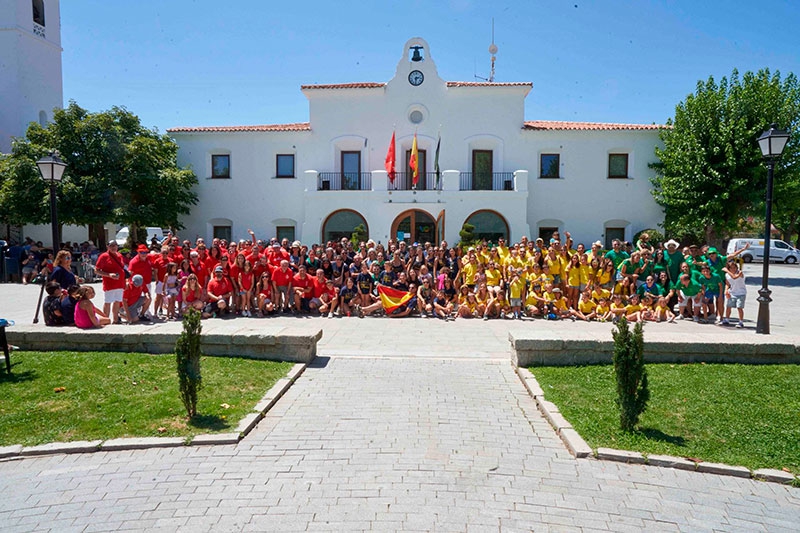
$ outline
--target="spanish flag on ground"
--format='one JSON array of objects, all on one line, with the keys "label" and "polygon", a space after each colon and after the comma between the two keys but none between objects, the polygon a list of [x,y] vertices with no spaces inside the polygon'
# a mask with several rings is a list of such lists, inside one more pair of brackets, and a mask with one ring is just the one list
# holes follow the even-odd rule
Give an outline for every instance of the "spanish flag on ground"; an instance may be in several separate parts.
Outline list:
[{"label": "spanish flag on ground", "polygon": [[378,285],[378,290],[382,305],[386,312],[390,313],[410,300],[412,296],[409,292],[382,285]]}]

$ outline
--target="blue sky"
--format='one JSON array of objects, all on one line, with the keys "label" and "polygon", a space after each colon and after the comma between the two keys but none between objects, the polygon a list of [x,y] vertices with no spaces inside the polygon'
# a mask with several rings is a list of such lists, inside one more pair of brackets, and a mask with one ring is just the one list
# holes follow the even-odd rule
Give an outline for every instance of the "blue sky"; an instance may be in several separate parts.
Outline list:
[{"label": "blue sky", "polygon": [[368,81],[385,82],[392,77],[406,40],[417,35],[427,40],[441,77],[453,81],[471,81],[488,76],[492,17],[498,49],[495,81],[532,81],[533,88],[526,101],[525,119],[642,123],[663,123],[700,80],[763,68],[800,75],[800,5],[794,1],[720,1],[524,0],[492,2],[474,0],[340,1],[281,1],[139,0],[127,2],[100,0],[65,0],[61,2],[64,98],[96,112],[121,104],[139,116],[144,125],[164,131],[169,127],[282,123],[308,121],[308,102],[300,91],[300,84]]}]

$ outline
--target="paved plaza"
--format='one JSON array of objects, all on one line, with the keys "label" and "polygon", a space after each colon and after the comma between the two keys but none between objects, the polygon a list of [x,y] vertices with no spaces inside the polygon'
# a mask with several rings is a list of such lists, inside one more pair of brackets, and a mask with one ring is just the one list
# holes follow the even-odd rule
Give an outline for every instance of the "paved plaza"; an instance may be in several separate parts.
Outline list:
[{"label": "paved plaza", "polygon": [[[240,444],[49,456],[0,461],[0,531],[182,530],[187,531],[674,531],[797,531],[800,523],[800,488],[748,479],[591,459],[574,459],[538,410],[510,364],[508,334],[515,328],[560,328],[564,335],[610,336],[608,324],[480,321],[445,323],[430,319],[300,319],[273,319],[324,328],[318,357],[259,424]],[[773,310],[773,337],[797,340],[798,267],[776,267]],[[741,331],[691,324],[648,324],[646,336],[733,335],[755,340],[756,287],[749,284],[748,329]],[[30,323],[38,287],[0,286],[0,316]],[[135,328],[179,326],[168,324],[156,326],[118,326],[121,335]],[[258,328],[259,319],[234,319],[250,328]]]}]

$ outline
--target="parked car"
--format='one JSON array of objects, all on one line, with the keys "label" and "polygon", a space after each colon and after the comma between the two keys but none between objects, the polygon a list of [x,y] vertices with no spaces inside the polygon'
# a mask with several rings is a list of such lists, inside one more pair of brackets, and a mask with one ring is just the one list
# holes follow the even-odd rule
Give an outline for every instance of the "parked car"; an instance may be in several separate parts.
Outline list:
[{"label": "parked car", "polygon": [[[743,248],[746,243],[750,243],[750,247],[741,254],[741,258],[745,263],[749,263],[753,261],[763,261],[764,257],[764,239],[744,238],[739,238],[728,241],[727,252],[729,254],[739,249]],[[771,240],[769,253],[770,261],[781,261],[790,264],[794,264],[800,261],[800,250],[781,240]]]},{"label": "parked car", "polygon": [[[160,244],[164,239],[167,236],[168,232],[159,227],[146,227],[147,235],[147,244],[155,237]],[[115,237],[117,244],[121,247],[126,245],[130,233],[128,227],[122,227],[117,233]]]}]

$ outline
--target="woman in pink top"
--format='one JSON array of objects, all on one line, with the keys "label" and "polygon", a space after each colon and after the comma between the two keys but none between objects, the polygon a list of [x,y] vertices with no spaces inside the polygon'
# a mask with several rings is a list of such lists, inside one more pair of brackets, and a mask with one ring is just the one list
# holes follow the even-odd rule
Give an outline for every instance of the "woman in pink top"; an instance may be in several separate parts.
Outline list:
[{"label": "woman in pink top", "polygon": [[74,316],[76,327],[83,329],[90,329],[96,327],[101,327],[110,323],[110,319],[102,312],[93,306],[92,299],[95,295],[94,289],[90,286],[84,286],[77,290],[78,302],[75,307]]}]

